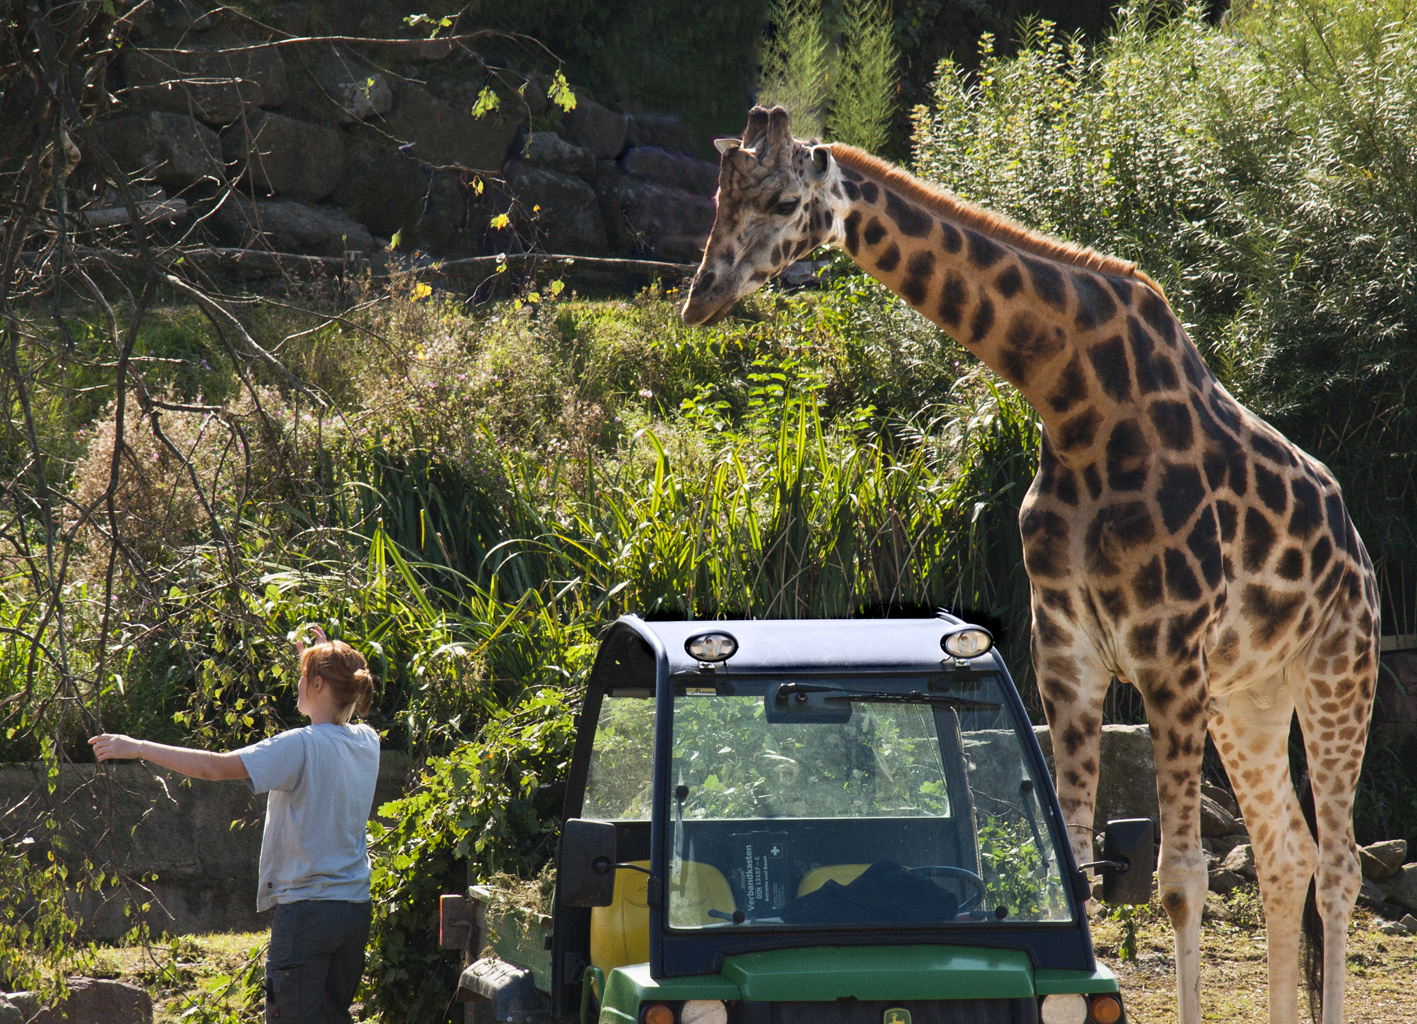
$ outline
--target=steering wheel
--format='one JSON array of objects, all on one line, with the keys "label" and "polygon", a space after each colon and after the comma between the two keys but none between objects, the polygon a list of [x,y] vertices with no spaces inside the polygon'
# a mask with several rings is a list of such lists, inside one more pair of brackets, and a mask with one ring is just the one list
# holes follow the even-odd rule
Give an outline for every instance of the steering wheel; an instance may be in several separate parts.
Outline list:
[{"label": "steering wheel", "polygon": [[921,865],[907,870],[933,879],[938,877],[957,878],[969,883],[977,890],[965,896],[959,908],[961,912],[972,910],[982,902],[987,894],[987,885],[979,875],[967,869],[951,865]]}]

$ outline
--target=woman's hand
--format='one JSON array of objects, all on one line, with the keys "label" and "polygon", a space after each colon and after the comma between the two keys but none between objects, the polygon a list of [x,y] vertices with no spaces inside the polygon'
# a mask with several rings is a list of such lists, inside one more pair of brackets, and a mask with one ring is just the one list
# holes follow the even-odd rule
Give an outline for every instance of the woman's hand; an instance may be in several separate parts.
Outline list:
[{"label": "woman's hand", "polygon": [[140,757],[139,750],[142,742],[123,734],[109,734],[105,733],[90,738],[89,743],[93,748],[96,760],[101,762],[112,759],[131,759]]},{"label": "woman's hand", "polygon": [[[318,625],[310,623],[309,627],[312,638],[314,644],[319,644],[327,642],[327,637],[323,629]],[[306,646],[299,637],[298,631],[294,644],[298,656],[303,654]]]}]

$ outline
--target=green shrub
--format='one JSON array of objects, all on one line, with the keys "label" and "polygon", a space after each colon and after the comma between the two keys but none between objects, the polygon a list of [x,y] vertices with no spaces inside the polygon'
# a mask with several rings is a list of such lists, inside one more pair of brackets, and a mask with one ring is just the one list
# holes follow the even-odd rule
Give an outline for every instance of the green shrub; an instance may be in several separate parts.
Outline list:
[{"label": "green shrub", "polygon": [[484,881],[501,871],[531,879],[553,855],[558,824],[555,790],[546,786],[563,777],[574,738],[573,714],[580,702],[577,689],[538,689],[490,718],[475,740],[431,761],[412,794],[379,808],[380,819],[369,824],[374,866],[371,887],[377,913],[367,968],[366,1004],[376,1009],[387,1024],[454,1019],[451,999],[457,966],[452,955],[439,949],[437,930],[439,894],[464,891],[469,881]]}]

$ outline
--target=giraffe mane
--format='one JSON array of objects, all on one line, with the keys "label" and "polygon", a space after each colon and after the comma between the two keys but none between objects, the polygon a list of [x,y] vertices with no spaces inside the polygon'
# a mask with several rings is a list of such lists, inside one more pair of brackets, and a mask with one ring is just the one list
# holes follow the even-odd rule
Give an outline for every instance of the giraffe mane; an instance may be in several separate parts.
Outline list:
[{"label": "giraffe mane", "polygon": [[1099,253],[1088,247],[1055,239],[1026,227],[1007,217],[983,209],[931,184],[927,184],[906,171],[855,147],[840,143],[830,143],[829,148],[840,163],[872,179],[909,201],[1017,249],[1047,259],[1103,273],[1135,279],[1149,287],[1164,299],[1164,293],[1159,285],[1132,262]]}]

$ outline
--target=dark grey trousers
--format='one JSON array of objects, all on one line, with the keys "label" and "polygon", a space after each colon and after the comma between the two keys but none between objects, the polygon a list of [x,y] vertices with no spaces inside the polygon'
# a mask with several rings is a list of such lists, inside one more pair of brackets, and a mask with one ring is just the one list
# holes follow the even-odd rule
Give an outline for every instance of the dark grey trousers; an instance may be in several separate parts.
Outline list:
[{"label": "dark grey trousers", "polygon": [[269,1024],[347,1024],[352,1020],[349,1010],[362,975],[372,915],[372,903],[325,900],[306,900],[276,906],[265,969],[265,1021]]}]

